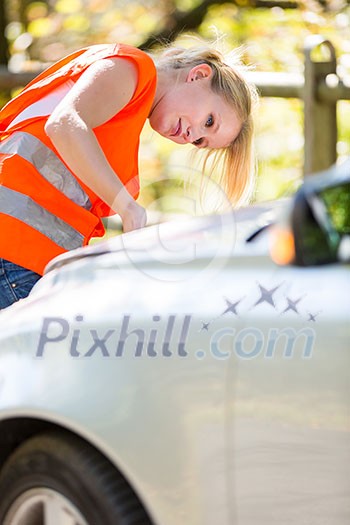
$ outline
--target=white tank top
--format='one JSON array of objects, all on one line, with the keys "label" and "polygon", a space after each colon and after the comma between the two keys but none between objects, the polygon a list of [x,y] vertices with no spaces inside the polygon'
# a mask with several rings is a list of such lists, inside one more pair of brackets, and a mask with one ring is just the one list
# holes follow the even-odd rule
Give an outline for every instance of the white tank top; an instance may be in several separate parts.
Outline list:
[{"label": "white tank top", "polygon": [[69,80],[54,90],[49,94],[45,96],[40,100],[34,103],[26,108],[20,113],[15,118],[10,124],[7,129],[9,129],[16,124],[33,117],[42,116],[46,116],[51,114],[58,104],[67,94],[75,83],[71,80]]}]

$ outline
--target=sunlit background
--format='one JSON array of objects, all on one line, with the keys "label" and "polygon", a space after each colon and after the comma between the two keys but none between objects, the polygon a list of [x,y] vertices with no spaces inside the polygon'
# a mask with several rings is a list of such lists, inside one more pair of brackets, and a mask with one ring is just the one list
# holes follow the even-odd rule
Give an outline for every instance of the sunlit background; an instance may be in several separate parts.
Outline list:
[{"label": "sunlit background", "polygon": [[[32,70],[57,60],[77,48],[96,43],[122,42],[137,46],[141,45],[153,34],[158,34],[162,28],[171,26],[175,15],[180,17],[195,10],[201,3],[196,0],[54,0],[41,1],[21,0],[2,0],[5,4],[8,22],[5,33],[10,47],[9,68],[13,71]],[[273,72],[304,73],[303,43],[309,34],[321,34],[332,42],[336,50],[339,76],[350,78],[350,5],[342,0],[303,0],[295,4],[290,1],[255,1],[252,8],[250,0],[238,0],[234,2],[211,4],[197,28],[181,34],[178,38],[183,45],[190,45],[192,35],[214,40],[216,33],[223,35],[219,45],[227,51],[243,45],[243,59],[254,71]],[[159,136],[146,123],[142,137],[140,155],[141,203],[155,213],[166,214],[181,213],[193,215],[215,211],[220,204],[220,194],[214,180],[208,183],[204,192],[199,163],[190,160],[191,146],[179,146]],[[303,102],[295,99],[262,98],[257,116],[255,141],[258,163],[258,174],[253,201],[269,200],[292,194],[301,182],[303,163]],[[338,102],[338,138],[337,153],[340,161],[350,154],[350,102]],[[9,94],[2,94],[2,104]]]}]

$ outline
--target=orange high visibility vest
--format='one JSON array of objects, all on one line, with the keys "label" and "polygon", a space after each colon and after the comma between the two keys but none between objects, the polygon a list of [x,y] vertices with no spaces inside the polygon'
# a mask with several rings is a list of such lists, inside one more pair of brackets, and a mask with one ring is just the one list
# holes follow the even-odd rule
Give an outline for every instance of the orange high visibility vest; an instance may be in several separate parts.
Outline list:
[{"label": "orange high visibility vest", "polygon": [[130,59],[138,67],[138,85],[131,101],[108,122],[94,129],[96,137],[109,163],[132,196],[136,199],[139,191],[138,168],[138,151],[140,134],[153,102],[156,84],[156,71],[154,63],[147,54],[133,47],[120,44],[91,46],[68,56],[49,68],[37,77],[15,98],[0,111],[0,257],[41,274],[49,261],[61,253],[86,245],[92,236],[103,236],[104,228],[100,218],[115,213],[72,173],[58,153],[44,130],[48,116],[32,117],[7,128],[19,113],[70,79],[74,81],[96,60],[120,56]]}]

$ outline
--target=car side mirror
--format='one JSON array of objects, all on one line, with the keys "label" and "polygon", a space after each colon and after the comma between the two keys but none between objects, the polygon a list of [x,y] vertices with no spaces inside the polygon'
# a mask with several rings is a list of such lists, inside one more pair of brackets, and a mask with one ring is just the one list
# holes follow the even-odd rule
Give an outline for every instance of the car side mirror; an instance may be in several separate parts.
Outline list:
[{"label": "car side mirror", "polygon": [[340,166],[335,166],[324,172],[308,177],[292,199],[290,207],[280,224],[276,225],[273,231],[271,247],[271,255],[275,262],[282,264],[293,264],[301,266],[310,266],[338,262],[350,262],[350,159]]}]

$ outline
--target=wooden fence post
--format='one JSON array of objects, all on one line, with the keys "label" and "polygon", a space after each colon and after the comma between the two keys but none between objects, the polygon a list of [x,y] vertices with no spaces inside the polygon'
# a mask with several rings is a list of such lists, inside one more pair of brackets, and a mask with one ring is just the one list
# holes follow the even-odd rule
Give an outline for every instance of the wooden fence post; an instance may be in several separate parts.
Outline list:
[{"label": "wooden fence post", "polygon": [[304,101],[304,135],[305,139],[304,152],[304,175],[319,171],[326,169],[336,162],[337,127],[336,114],[336,101],[329,101],[321,100],[318,95],[318,88],[320,84],[326,82],[326,77],[331,74],[336,76],[336,59],[334,47],[329,41],[318,35],[314,35],[306,40],[304,49],[305,59],[305,81],[303,97]]}]

